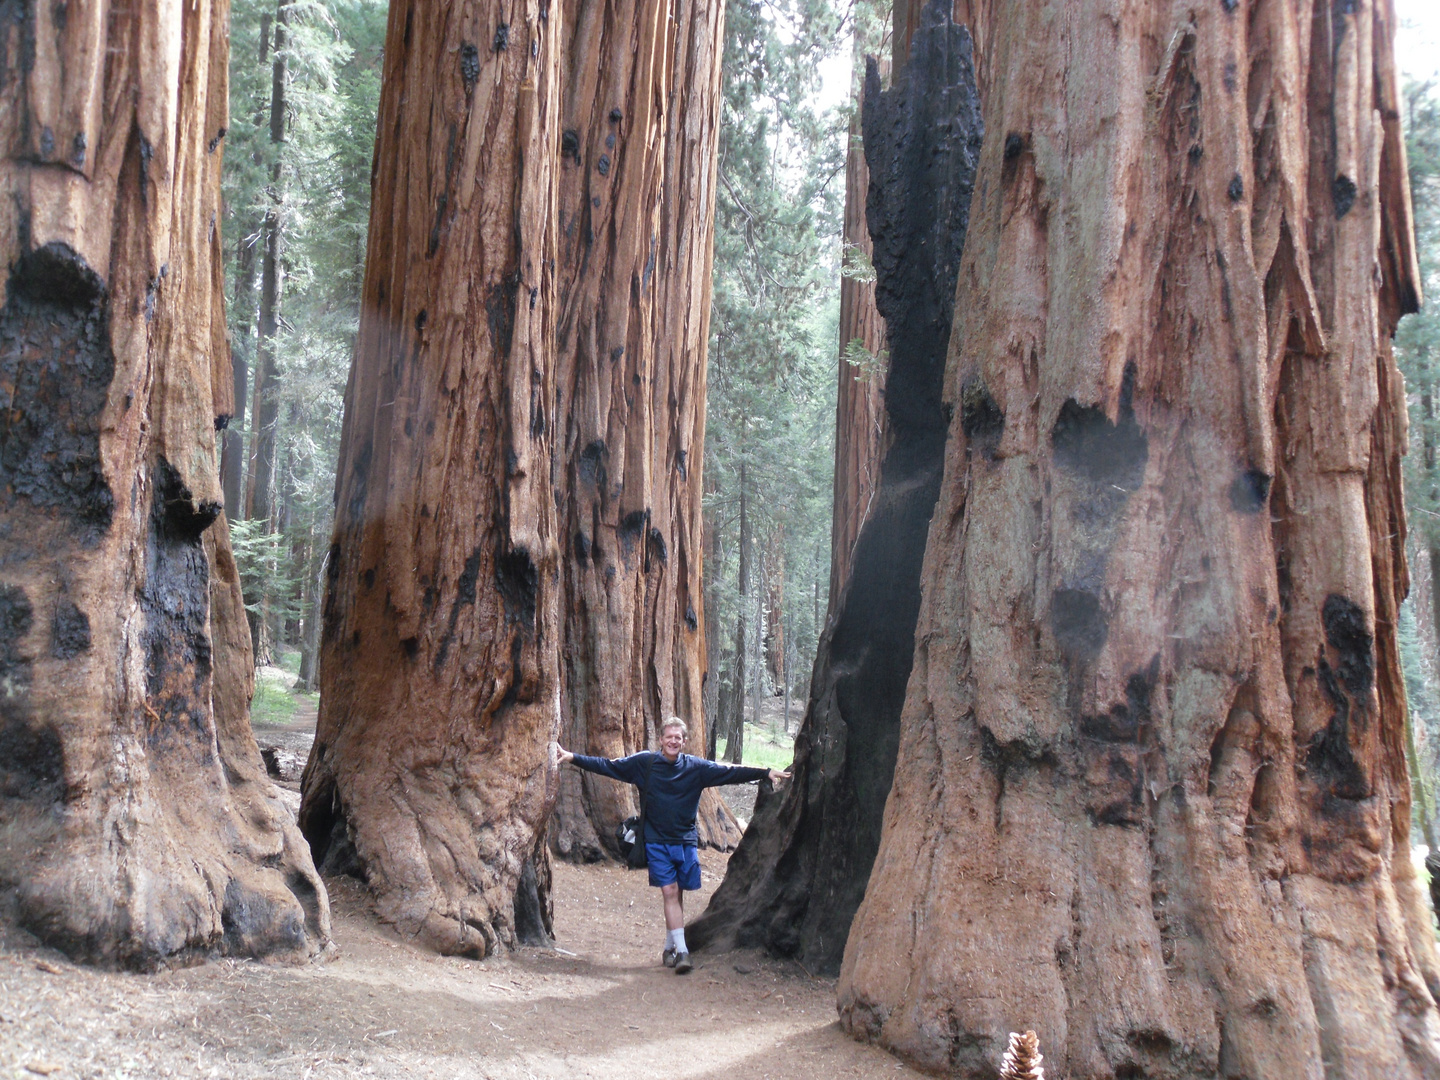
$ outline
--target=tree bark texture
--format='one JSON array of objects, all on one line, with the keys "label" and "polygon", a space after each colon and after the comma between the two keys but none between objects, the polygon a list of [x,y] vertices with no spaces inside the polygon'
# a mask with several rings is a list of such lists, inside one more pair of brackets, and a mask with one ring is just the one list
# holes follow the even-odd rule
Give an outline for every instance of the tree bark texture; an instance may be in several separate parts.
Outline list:
[{"label": "tree bark texture", "polygon": [[[883,433],[884,372],[864,369],[846,361],[847,350],[853,341],[877,358],[885,349],[885,323],[875,304],[875,283],[842,276],[840,287],[839,344],[841,355],[838,378],[833,493],[829,614],[833,615],[850,572],[853,552],[878,483]],[[873,249],[865,223],[865,205],[869,182],[857,112],[850,126],[846,163],[845,209],[842,230],[842,244],[872,260]]]},{"label": "tree bark texture", "polygon": [[301,825],[323,867],[363,873],[382,919],[444,954],[485,955],[501,944],[542,939],[549,917],[547,852],[539,836],[557,793],[549,746],[559,732],[560,587],[550,449],[555,435],[555,153],[559,131],[559,12],[539,1],[459,7],[428,0],[393,4],[388,23],[360,330],[347,393],[322,639],[321,704],[316,740],[304,775]]},{"label": "tree bark texture", "polygon": [[785,639],[783,622],[785,573],[784,547],[785,535],[783,523],[773,527],[766,541],[764,558],[762,564],[762,577],[764,584],[763,604],[764,634],[763,640],[765,667],[775,693],[780,693],[783,684]]},{"label": "tree bark texture", "polygon": [[[563,120],[559,146],[558,364],[554,413],[559,423],[554,474],[562,495],[565,678],[562,699],[565,745],[611,758],[649,747],[664,720],[679,714],[689,724],[688,752],[703,754],[707,743],[702,693],[707,664],[702,586],[702,462],[723,4],[718,0],[622,1],[569,0],[564,6]],[[615,853],[614,827],[637,810],[633,789],[606,778],[565,769],[550,837],[558,855],[588,861]],[[718,796],[707,791],[700,808],[700,840],[728,850],[739,840],[738,827]]]},{"label": "tree bark texture", "polygon": [[1399,457],[1405,447],[1403,388],[1391,354],[1390,331],[1419,301],[1392,56],[1392,4],[1273,3],[1120,7],[1085,2],[989,5],[985,140],[944,388],[955,414],[923,575],[924,596],[881,848],[849,939],[838,990],[842,1024],[921,1065],[965,1077],[991,1076],[1011,1030],[1035,1029],[1055,1074],[1068,1077],[1410,1078],[1440,1074],[1440,979],[1429,915],[1409,854],[1410,802],[1395,618],[1407,586]]},{"label": "tree bark texture", "polygon": [[210,954],[306,956],[329,938],[325,894],[302,839],[266,775],[248,723],[250,653],[215,461],[215,421],[233,411],[218,227],[221,145],[227,120],[228,4],[198,0],[73,8],[34,5],[0,23],[0,167],[8,197],[0,210],[0,254],[9,271],[0,302],[0,665],[7,690],[0,711],[0,886],[18,923],[77,959],[136,967]]},{"label": "tree bark texture", "polygon": [[881,820],[895,765],[901,712],[911,661],[927,530],[939,489],[947,420],[941,395],[953,300],[982,131],[968,32],[950,22],[944,0],[928,8],[908,64],[884,93],[873,61],[867,72],[862,131],[870,175],[867,217],[876,272],[876,302],[888,329],[891,358],[885,393],[888,446],[873,504],[854,548],[852,573],[818,646],[807,711],[795,744],[794,778],[779,797],[758,799],[754,816],[708,909],[686,934],[692,946],[748,944],[800,958],[810,971],[835,974],[880,841]]}]

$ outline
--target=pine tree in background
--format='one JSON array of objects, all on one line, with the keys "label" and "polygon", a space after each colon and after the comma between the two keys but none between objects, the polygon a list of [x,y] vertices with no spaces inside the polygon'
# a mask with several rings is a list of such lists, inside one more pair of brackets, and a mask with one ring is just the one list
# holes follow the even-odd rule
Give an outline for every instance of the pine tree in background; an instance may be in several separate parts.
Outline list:
[{"label": "pine tree in background", "polygon": [[[225,179],[228,290],[237,402],[226,436],[222,466],[227,506],[238,519],[253,511],[257,521],[235,521],[236,554],[254,630],[266,611],[264,638],[281,653],[298,648],[301,686],[314,688],[322,573],[329,539],[343,391],[358,320],[386,5],[375,0],[336,0],[276,5],[270,0],[239,0],[232,16],[231,121]],[[259,288],[268,242],[275,241],[270,322],[261,318],[267,290]],[[263,356],[273,358],[268,379],[251,369]],[[262,346],[261,324],[272,328]]]},{"label": "pine tree in background", "polygon": [[[1437,378],[1440,374],[1440,319],[1429,306],[1399,322],[1395,337],[1396,358],[1406,381],[1410,445],[1404,464],[1407,513],[1410,535],[1407,546],[1412,575],[1412,593],[1405,606],[1411,612],[1409,649],[1402,624],[1402,659],[1411,693],[1411,761],[1415,791],[1416,839],[1429,844],[1428,831],[1434,831],[1433,803],[1429,796],[1434,784],[1440,740],[1440,717],[1425,706],[1434,699],[1440,672],[1437,631],[1440,620],[1440,595],[1435,586],[1440,567],[1440,477],[1437,473],[1437,438],[1440,434],[1436,411]],[[1440,93],[1434,82],[1410,83],[1404,89],[1402,108],[1422,288],[1431,299],[1440,292]]]},{"label": "pine tree in background", "polygon": [[[717,682],[714,752],[736,761],[743,755],[746,703],[783,690],[769,669],[808,673],[819,631],[828,580],[841,214],[844,194],[844,136],[849,115],[817,106],[820,62],[846,43],[848,27],[828,0],[803,0],[777,5],[738,0],[727,5],[725,75],[717,200],[706,449],[707,601],[715,630],[709,679]],[[796,659],[784,665],[766,661],[763,641],[783,624]]]},{"label": "pine tree in background", "polygon": [[1430,847],[1426,862],[1433,890],[1440,885],[1440,852],[1435,851],[1436,824],[1434,794],[1440,736],[1440,713],[1435,706],[1440,676],[1440,592],[1435,588],[1440,568],[1440,478],[1437,474],[1436,364],[1440,362],[1440,319],[1433,310],[1434,297],[1440,294],[1440,90],[1433,81],[1408,83],[1401,99],[1422,290],[1432,303],[1400,321],[1395,336],[1395,356],[1406,381],[1410,447],[1403,464],[1409,535],[1407,553],[1412,576],[1412,595],[1403,603],[1399,628],[1400,655],[1411,709],[1405,739],[1414,797],[1412,808],[1414,840]]}]

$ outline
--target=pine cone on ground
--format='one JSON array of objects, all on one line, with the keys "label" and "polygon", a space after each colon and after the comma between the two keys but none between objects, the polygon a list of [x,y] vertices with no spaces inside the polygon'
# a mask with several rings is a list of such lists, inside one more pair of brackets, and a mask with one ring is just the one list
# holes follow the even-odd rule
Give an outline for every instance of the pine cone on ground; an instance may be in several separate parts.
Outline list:
[{"label": "pine cone on ground", "polygon": [[1021,1034],[1012,1032],[1009,1037],[1009,1046],[1002,1059],[999,1080],[1044,1080],[1044,1073],[1041,1064],[1043,1056],[1039,1051],[1038,1038],[1034,1030],[1028,1030]]}]

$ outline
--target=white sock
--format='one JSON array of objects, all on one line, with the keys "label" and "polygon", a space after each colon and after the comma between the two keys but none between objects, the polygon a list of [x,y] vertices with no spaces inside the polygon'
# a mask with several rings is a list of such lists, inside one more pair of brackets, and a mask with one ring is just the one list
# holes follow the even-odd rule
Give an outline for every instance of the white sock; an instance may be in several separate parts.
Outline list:
[{"label": "white sock", "polygon": [[678,953],[687,953],[688,951],[685,940],[683,927],[678,929],[670,930],[667,937],[668,947],[673,949]]}]

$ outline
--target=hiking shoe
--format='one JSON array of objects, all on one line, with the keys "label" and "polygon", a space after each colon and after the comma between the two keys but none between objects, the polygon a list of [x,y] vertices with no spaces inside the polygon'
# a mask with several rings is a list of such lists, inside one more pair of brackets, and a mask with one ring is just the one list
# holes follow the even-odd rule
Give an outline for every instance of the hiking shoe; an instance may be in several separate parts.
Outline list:
[{"label": "hiking shoe", "polygon": [[678,953],[674,966],[675,974],[680,975],[687,974],[694,968],[688,952]]},{"label": "hiking shoe", "polygon": [[662,954],[662,963],[665,968],[675,968],[677,961],[678,953],[675,949],[667,947]]}]

